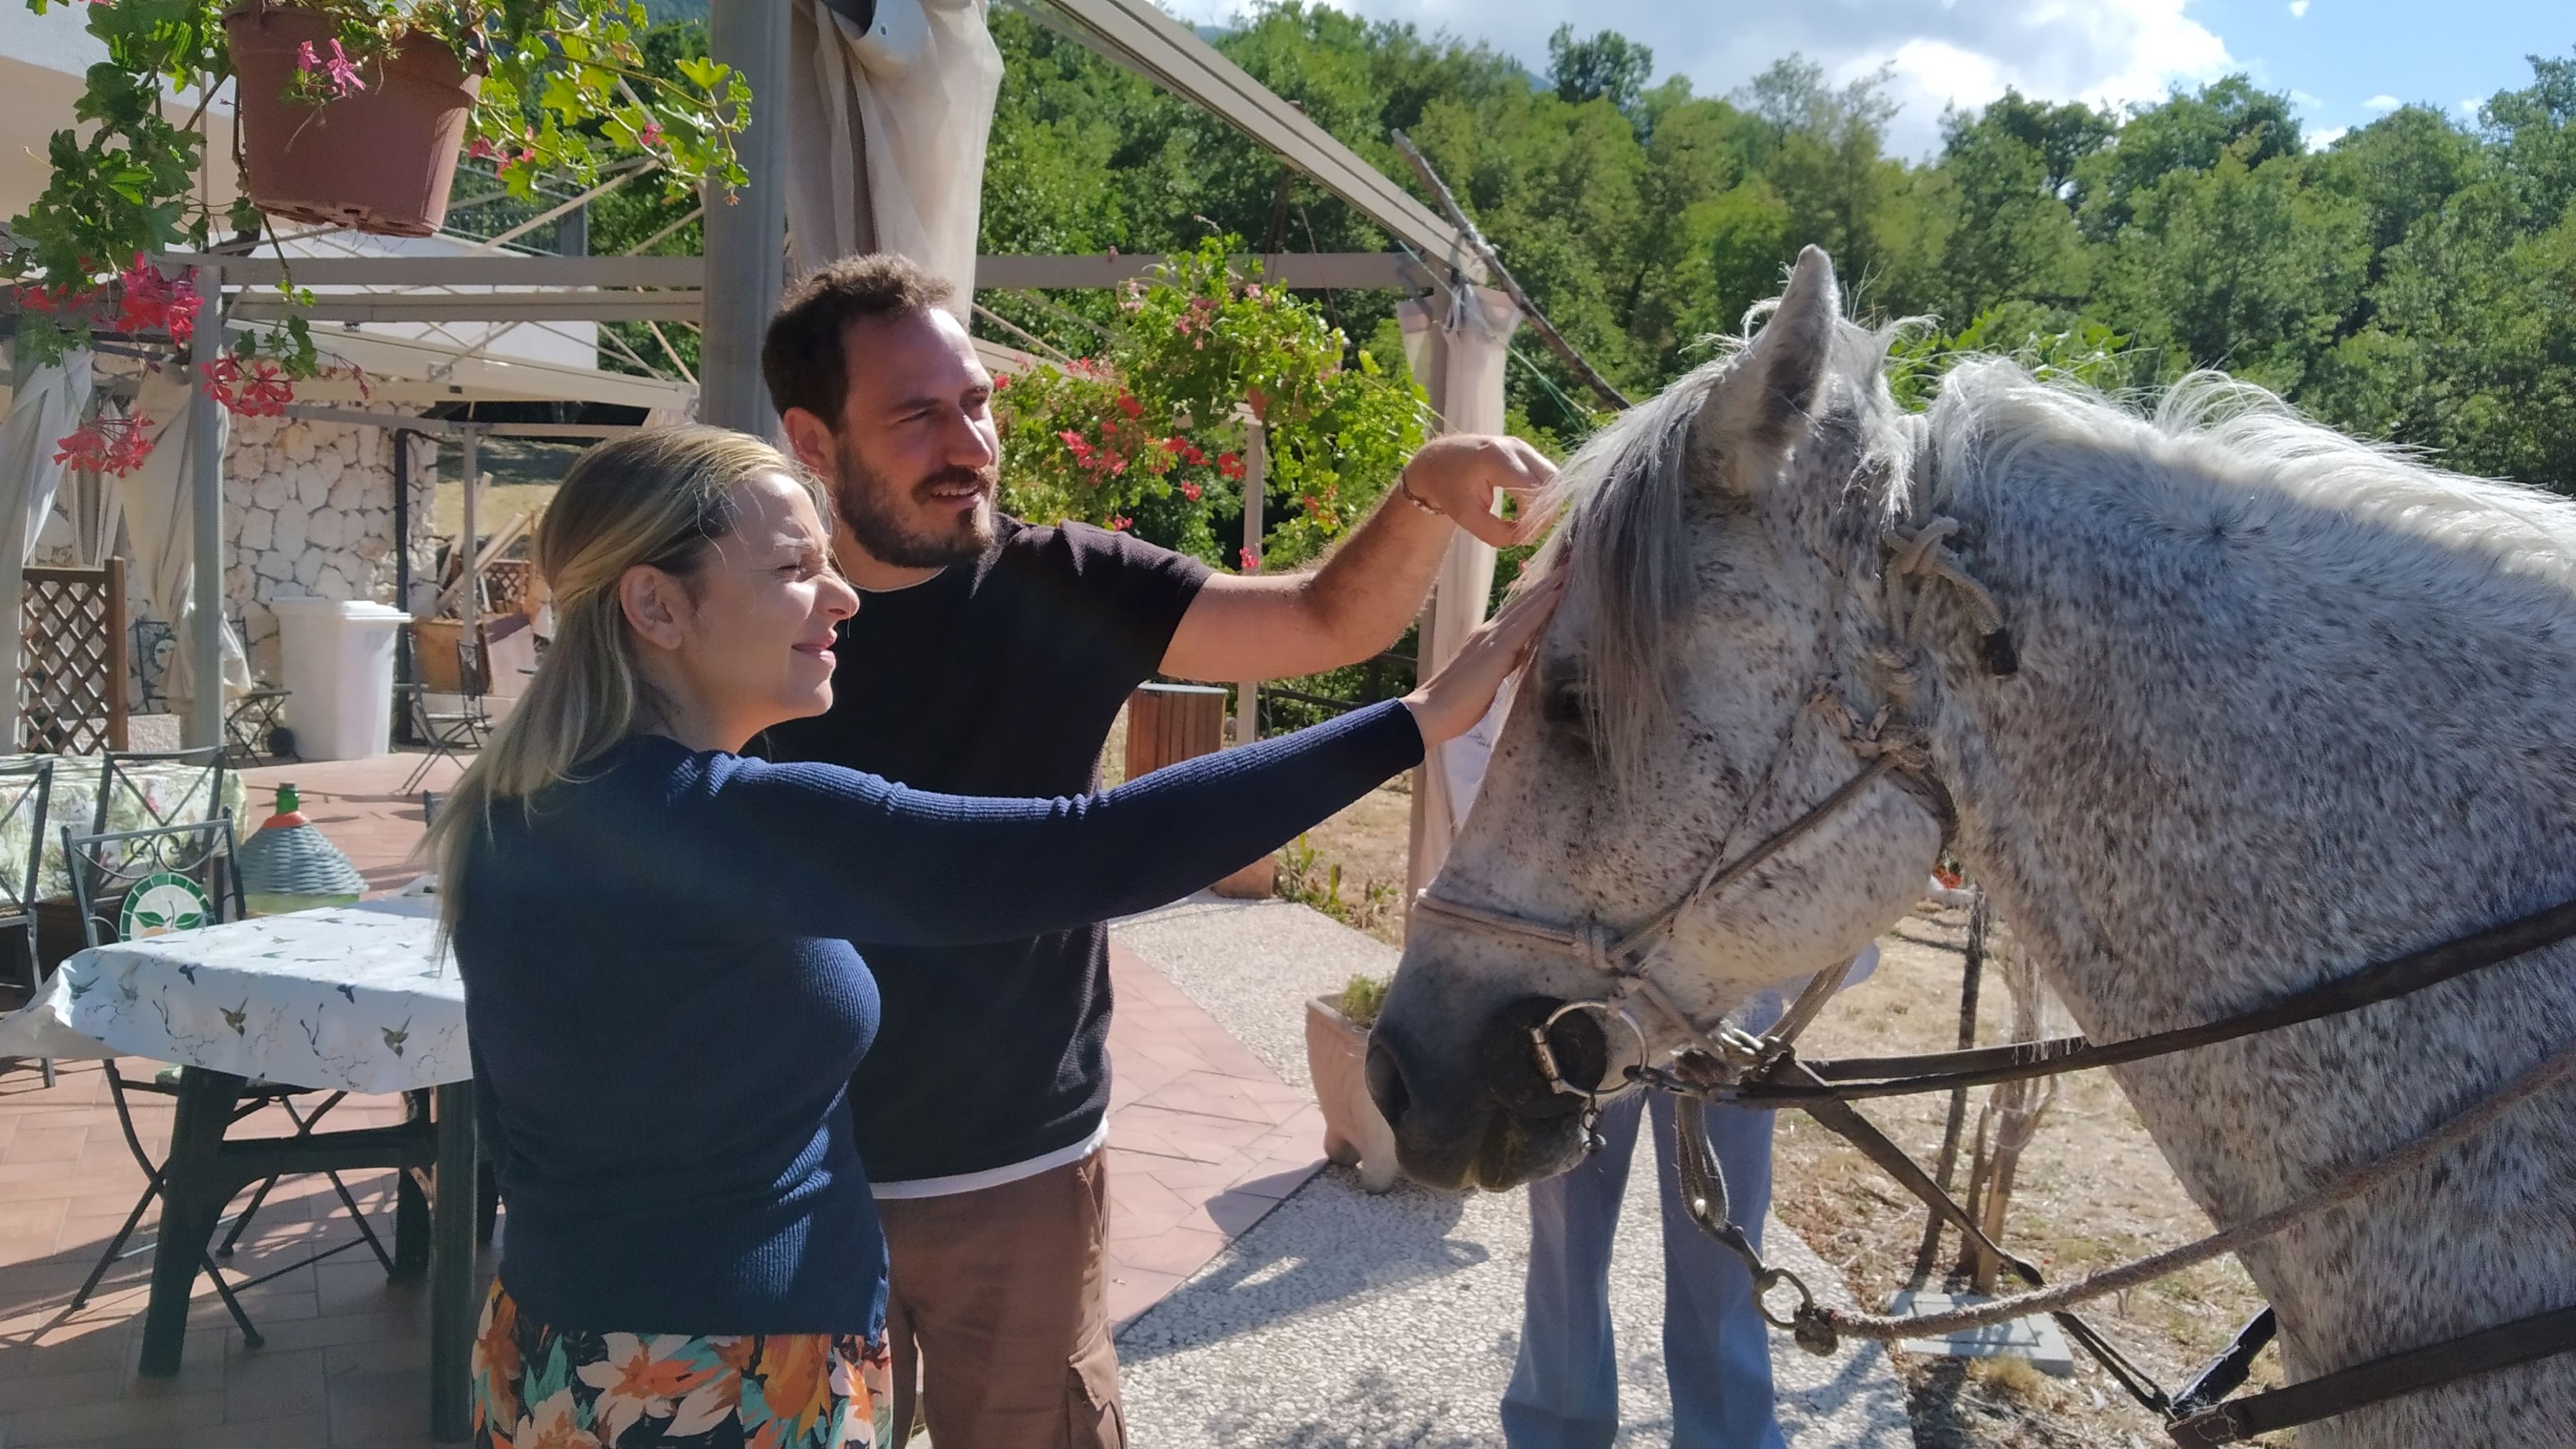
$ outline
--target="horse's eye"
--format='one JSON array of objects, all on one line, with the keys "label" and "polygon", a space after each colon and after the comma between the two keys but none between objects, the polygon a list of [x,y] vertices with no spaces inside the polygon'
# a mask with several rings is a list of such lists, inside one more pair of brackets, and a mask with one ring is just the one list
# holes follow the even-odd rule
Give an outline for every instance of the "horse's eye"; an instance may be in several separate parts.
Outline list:
[{"label": "horse's eye", "polygon": [[1553,727],[1579,733],[1587,729],[1589,721],[1589,700],[1580,685],[1566,684],[1549,689],[1543,701],[1543,717]]}]

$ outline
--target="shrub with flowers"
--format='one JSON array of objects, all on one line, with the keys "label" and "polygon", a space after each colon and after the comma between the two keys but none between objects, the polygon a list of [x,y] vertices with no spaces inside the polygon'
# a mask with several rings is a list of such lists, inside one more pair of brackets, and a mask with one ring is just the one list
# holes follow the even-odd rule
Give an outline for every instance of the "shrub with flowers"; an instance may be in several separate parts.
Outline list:
[{"label": "shrub with flowers", "polygon": [[[55,131],[48,144],[49,184],[25,213],[9,220],[0,271],[21,302],[16,351],[21,366],[51,362],[103,332],[186,348],[199,304],[190,279],[162,277],[148,256],[258,233],[262,219],[245,195],[219,213],[202,198],[206,109],[233,75],[223,18],[245,0],[86,0],[86,28],[108,55],[89,69],[73,114],[84,129]],[[645,64],[645,8],[634,0],[513,0],[500,4],[423,0],[294,0],[296,8],[332,18],[337,37],[303,48],[285,99],[323,107],[376,85],[389,52],[417,38],[445,45],[484,79],[468,122],[469,154],[493,159],[506,186],[524,198],[540,175],[586,189],[619,152],[648,156],[673,196],[743,177],[731,148],[749,99],[739,76],[703,58],[684,59],[670,75]],[[291,316],[281,330],[238,337],[210,385],[218,398],[243,411],[266,411],[290,397],[293,382],[326,370],[303,318]],[[78,442],[81,457],[104,456],[103,436]],[[39,15],[65,0],[25,0]],[[290,284],[289,301],[310,301]]]},{"label": "shrub with flowers", "polygon": [[1237,239],[1222,236],[1170,261],[1152,284],[1131,284],[1120,301],[1120,322],[1101,356],[997,380],[997,409],[1004,423],[1004,506],[1034,521],[1081,520],[1138,535],[1216,563],[1248,568],[1253,561],[1240,546],[1248,415],[1261,421],[1269,453],[1262,565],[1281,568],[1309,559],[1367,514],[1423,439],[1424,407],[1414,388],[1347,342],[1314,308],[1228,262]]}]

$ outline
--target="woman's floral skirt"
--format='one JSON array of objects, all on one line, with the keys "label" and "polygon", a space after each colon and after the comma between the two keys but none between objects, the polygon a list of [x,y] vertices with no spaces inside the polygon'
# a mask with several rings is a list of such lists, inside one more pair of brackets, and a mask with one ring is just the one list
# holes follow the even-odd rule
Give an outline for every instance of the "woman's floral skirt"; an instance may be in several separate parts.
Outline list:
[{"label": "woman's floral skirt", "polygon": [[473,1358],[476,1449],[839,1449],[886,1444],[891,1416],[887,1354],[857,1337],[816,1334],[737,1336],[645,1335],[567,1331],[523,1320],[504,1286],[496,1280],[482,1317]]}]

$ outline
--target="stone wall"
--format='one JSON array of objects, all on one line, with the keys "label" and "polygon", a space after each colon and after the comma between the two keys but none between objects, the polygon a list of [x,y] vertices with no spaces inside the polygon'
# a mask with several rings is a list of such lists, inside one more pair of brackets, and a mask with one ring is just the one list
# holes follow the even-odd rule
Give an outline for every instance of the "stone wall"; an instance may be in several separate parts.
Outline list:
[{"label": "stone wall", "polygon": [[[279,670],[277,625],[268,601],[294,595],[395,604],[396,558],[393,526],[394,432],[388,428],[267,418],[234,418],[230,431],[225,468],[228,609],[247,628],[246,644],[255,676],[274,680]],[[434,441],[416,437],[411,443],[409,538],[415,581],[428,578],[436,547],[432,526],[437,450]]]}]

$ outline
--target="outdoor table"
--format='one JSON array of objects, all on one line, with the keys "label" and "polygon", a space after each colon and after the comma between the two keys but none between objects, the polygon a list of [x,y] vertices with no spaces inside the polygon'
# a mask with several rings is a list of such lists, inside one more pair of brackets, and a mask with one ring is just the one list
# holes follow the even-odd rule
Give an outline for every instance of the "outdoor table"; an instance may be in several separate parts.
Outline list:
[{"label": "outdoor table", "polygon": [[[79,1057],[132,1055],[183,1066],[165,1171],[164,1205],[143,1336],[141,1372],[164,1377],[179,1372],[191,1288],[224,1207],[239,1190],[274,1173],[398,1167],[397,1273],[431,1272],[431,1417],[434,1438],[453,1443],[470,1434],[470,1352],[474,1327],[477,1146],[462,983],[454,964],[437,952],[434,898],[399,898],[213,926],[85,950],[64,963],[35,1003],[0,1023],[0,1055]],[[416,1110],[402,1126],[339,1130],[285,1138],[224,1140],[231,1107],[250,1079],[316,1089],[407,1094]],[[413,1176],[434,1168],[432,1208]]]},{"label": "outdoor table", "polygon": [[[69,825],[77,836],[92,833],[104,765],[99,755],[0,754],[0,766],[20,765],[43,759],[55,760],[45,822],[31,821],[23,811],[0,823],[0,861],[24,862],[29,845],[27,830],[41,828],[44,845],[36,895],[43,899],[69,898],[72,890],[60,843],[60,827]],[[173,813],[192,784],[201,800],[205,766],[181,762],[127,761],[120,774],[135,781],[154,807],[170,818],[201,819],[213,815],[201,805],[183,816]],[[145,828],[159,824],[133,792],[121,788],[109,802],[106,832]],[[223,807],[231,809],[236,822],[243,820],[246,792],[238,773],[225,771]]]}]

